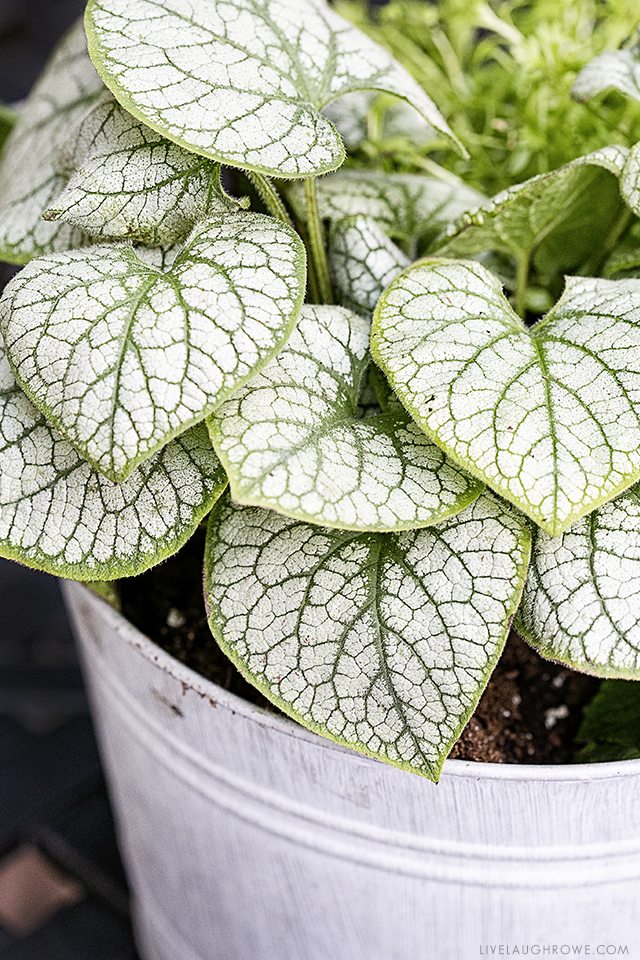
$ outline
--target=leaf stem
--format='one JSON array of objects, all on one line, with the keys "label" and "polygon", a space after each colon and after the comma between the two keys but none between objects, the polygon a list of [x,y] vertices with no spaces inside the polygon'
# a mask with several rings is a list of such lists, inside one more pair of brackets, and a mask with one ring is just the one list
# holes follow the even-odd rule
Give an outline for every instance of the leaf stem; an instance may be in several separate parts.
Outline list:
[{"label": "leaf stem", "polygon": [[628,207],[624,206],[611,228],[602,246],[591,255],[578,272],[581,275],[591,276],[597,275],[610,255],[621,240],[632,221],[633,215],[631,211]]},{"label": "leaf stem", "polygon": [[252,171],[247,171],[247,176],[271,215],[293,229],[293,225],[285,206],[278,192],[269,178],[260,173]]},{"label": "leaf stem", "polygon": [[526,296],[529,274],[530,261],[528,252],[520,254],[517,262],[516,285],[514,297],[514,302],[515,310],[524,321],[526,312]]},{"label": "leaf stem", "polygon": [[316,178],[310,177],[305,180],[305,192],[307,216],[307,228],[310,258],[314,267],[315,275],[317,282],[319,298],[324,304],[332,304],[334,301],[330,275],[324,239],[324,233],[319,211],[316,184]]},{"label": "leaf stem", "polygon": [[322,299],[320,295],[314,262],[308,256],[307,269],[308,299],[311,303],[321,303]]}]

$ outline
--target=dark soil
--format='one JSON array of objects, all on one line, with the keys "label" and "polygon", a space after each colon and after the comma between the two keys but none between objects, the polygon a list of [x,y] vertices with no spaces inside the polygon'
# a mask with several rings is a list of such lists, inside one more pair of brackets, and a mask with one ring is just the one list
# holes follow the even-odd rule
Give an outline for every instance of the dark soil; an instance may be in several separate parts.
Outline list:
[{"label": "dark soil", "polygon": [[[598,690],[598,681],[541,659],[529,646],[512,633],[503,655],[473,716],[450,756],[463,759],[507,763],[566,763],[572,759],[575,738],[584,708]],[[202,560],[204,548],[204,531],[199,531],[179,554],[140,577],[120,582],[123,614],[167,652],[208,679],[253,703],[276,710],[262,695],[246,682],[218,647],[208,627],[202,594]]]},{"label": "dark soil", "polygon": [[168,653],[207,679],[253,703],[276,710],[256,689],[247,682],[219,648],[208,626],[203,597],[202,580],[202,565],[205,535],[201,528],[178,554],[144,574],[135,578],[120,581],[120,599],[124,616]]},{"label": "dark soil", "polygon": [[575,740],[584,709],[598,690],[601,681],[575,672],[543,659],[512,631],[500,661],[473,715],[461,737],[454,747],[451,756],[463,759],[492,762],[545,764],[568,763],[573,757]]}]

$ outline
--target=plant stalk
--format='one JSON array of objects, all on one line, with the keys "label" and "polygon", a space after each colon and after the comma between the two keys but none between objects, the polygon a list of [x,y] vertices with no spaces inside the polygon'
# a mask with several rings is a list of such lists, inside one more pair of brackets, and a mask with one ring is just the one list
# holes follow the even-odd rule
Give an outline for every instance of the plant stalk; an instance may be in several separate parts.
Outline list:
[{"label": "plant stalk", "polygon": [[516,287],[514,297],[514,307],[519,316],[524,320],[526,312],[526,296],[529,274],[529,254],[523,254],[518,258],[516,278]]},{"label": "plant stalk", "polygon": [[613,224],[601,248],[591,255],[578,272],[581,275],[597,275],[612,252],[622,239],[633,219],[633,215],[630,209],[625,206],[616,220]]},{"label": "plant stalk", "polygon": [[322,299],[320,295],[318,283],[316,275],[315,266],[311,258],[308,256],[307,269],[307,276],[308,296],[309,302],[318,304],[322,302]]},{"label": "plant stalk", "polygon": [[326,253],[324,232],[319,212],[316,183],[316,178],[310,177],[305,180],[305,192],[307,216],[307,228],[310,258],[314,269],[320,302],[331,305],[334,301],[328,261]]},{"label": "plant stalk", "polygon": [[262,174],[251,171],[247,171],[247,176],[271,215],[293,229],[293,225],[285,206],[278,192],[269,178]]}]

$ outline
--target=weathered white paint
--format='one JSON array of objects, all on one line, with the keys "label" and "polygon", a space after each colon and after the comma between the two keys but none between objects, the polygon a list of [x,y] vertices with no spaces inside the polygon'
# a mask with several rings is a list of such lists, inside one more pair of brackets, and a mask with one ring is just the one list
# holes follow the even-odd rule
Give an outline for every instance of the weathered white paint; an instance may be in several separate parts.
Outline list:
[{"label": "weathered white paint", "polygon": [[64,586],[83,650],[126,861],[135,894],[138,936],[144,960],[470,960],[489,944],[629,944],[629,957],[640,956],[640,761],[572,767],[521,767],[448,761],[440,785],[344,750],[282,718],[260,710],[208,682],[166,655],[100,600],[76,584]]}]

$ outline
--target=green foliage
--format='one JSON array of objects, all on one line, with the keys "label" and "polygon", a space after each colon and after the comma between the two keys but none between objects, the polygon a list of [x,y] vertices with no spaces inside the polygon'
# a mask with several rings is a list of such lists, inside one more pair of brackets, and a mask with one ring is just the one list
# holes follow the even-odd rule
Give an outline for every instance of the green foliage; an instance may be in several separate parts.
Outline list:
[{"label": "green foliage", "polygon": [[98,596],[117,611],[121,609],[120,595],[118,589],[117,581],[89,581],[84,584],[89,590]]},{"label": "green foliage", "polygon": [[[389,48],[427,89],[471,154],[468,160],[447,157],[447,166],[474,186],[490,195],[521,181],[556,168],[573,159],[611,143],[614,130],[615,141],[629,146],[640,139],[640,105],[618,96],[609,98],[606,104],[584,106],[571,99],[571,87],[579,71],[598,53],[619,47],[640,23],[640,12],[634,0],[586,0],[564,3],[553,0],[441,0],[433,4],[415,0],[393,0],[378,10],[372,23],[368,17],[366,0],[340,0],[336,8]],[[390,169],[421,167],[422,156],[416,154],[411,137],[378,138],[379,123],[372,117],[369,124],[370,139],[363,147],[363,155],[382,154]],[[425,149],[430,153],[440,145],[433,141]]]},{"label": "green foliage", "polygon": [[17,116],[15,111],[0,102],[0,149],[4,143],[16,122]]},{"label": "green foliage", "polygon": [[621,680],[605,682],[586,709],[577,737],[577,742],[581,747],[575,757],[576,761],[583,763],[617,761],[640,758],[640,685]]}]

